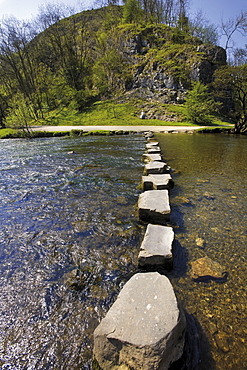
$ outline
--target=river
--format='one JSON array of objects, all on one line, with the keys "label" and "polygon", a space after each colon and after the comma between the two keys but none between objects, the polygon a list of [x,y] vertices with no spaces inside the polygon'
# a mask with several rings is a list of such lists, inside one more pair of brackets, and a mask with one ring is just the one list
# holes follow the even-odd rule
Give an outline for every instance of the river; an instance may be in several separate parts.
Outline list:
[{"label": "river", "polygon": [[[242,136],[234,136],[222,134],[197,134],[193,135],[179,134],[156,134],[166,160],[174,170],[173,177],[176,185],[171,193],[172,223],[176,230],[177,250],[175,261],[175,268],[170,277],[177,295],[189,317],[194,319],[201,330],[198,335],[198,347],[200,351],[198,369],[242,370],[247,368],[247,323],[246,319],[247,285],[247,151],[247,138]],[[226,282],[218,283],[213,281],[205,282],[193,282],[189,276],[190,262],[205,256],[223,265],[228,275]]]},{"label": "river", "polygon": [[[145,139],[140,135],[122,136],[92,136],[80,138],[62,138],[23,140],[1,140],[0,145],[0,205],[0,282],[1,286],[0,363],[1,369],[71,369],[91,369],[92,333],[113,302],[122,286],[137,270],[137,255],[146,227],[138,221],[136,206],[143,167],[142,156],[145,146]],[[173,169],[173,176],[176,185],[171,194],[171,222],[176,232],[175,263],[174,270],[169,277],[191,323],[202,330],[196,332],[197,340],[204,344],[195,346],[199,351],[194,360],[199,369],[246,369],[246,348],[246,238],[247,142],[245,137],[218,135],[157,134],[166,160]],[[188,273],[190,261],[206,255],[223,264],[228,272],[227,281],[221,284],[216,282],[198,283],[192,281]]]}]

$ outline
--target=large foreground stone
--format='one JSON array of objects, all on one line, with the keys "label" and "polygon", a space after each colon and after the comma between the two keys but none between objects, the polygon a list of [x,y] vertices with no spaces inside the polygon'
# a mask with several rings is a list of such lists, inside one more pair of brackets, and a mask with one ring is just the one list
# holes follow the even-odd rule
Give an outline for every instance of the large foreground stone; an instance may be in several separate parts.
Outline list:
[{"label": "large foreground stone", "polygon": [[170,270],[173,265],[173,259],[172,250],[174,239],[174,232],[172,227],[158,225],[148,224],[144,238],[141,245],[141,250],[138,257],[138,261],[139,267],[144,268],[148,270],[154,271],[154,269],[165,269]]},{"label": "large foreground stone", "polygon": [[142,176],[142,185],[143,191],[150,190],[156,190],[171,189],[174,187],[174,183],[170,174],[151,174],[147,176]]},{"label": "large foreground stone", "polygon": [[177,301],[172,287],[168,278],[155,272],[153,273],[139,273],[135,275],[126,283],[115,302],[94,332],[94,346],[93,353],[100,367],[104,370],[130,369],[149,370],[167,370],[171,363],[179,359],[183,353],[185,324],[185,318],[183,313],[179,310]]},{"label": "large foreground stone", "polygon": [[153,161],[146,164],[145,163],[144,170],[144,175],[155,174],[163,174],[170,173],[170,167],[164,162],[157,161]]},{"label": "large foreground stone", "polygon": [[169,221],[170,217],[170,210],[168,190],[150,190],[146,191],[139,196],[138,202],[139,218],[146,222],[157,224],[165,225]]}]

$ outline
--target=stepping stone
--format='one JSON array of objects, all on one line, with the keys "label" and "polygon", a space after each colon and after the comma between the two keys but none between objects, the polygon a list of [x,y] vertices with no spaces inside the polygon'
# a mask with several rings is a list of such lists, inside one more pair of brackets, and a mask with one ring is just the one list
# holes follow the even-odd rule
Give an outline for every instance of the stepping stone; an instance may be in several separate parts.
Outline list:
[{"label": "stepping stone", "polygon": [[152,149],[156,147],[159,147],[159,143],[157,142],[153,142],[155,141],[151,142],[150,142],[146,144],[146,149]]},{"label": "stepping stone", "polygon": [[174,187],[174,183],[170,174],[151,174],[147,176],[142,176],[142,185],[143,191],[150,190],[160,190],[167,189],[169,190],[173,188]]},{"label": "stepping stone", "polygon": [[185,338],[185,331],[186,323],[184,313],[179,309],[177,300],[172,285],[167,277],[156,272],[149,273],[139,273],[133,276],[124,286],[120,292],[115,302],[97,327],[94,332],[94,346],[93,351],[94,357],[101,369],[105,370],[128,369],[140,369],[144,370],[157,369],[168,370],[171,364],[176,361],[182,356]]},{"label": "stepping stone", "polygon": [[144,153],[143,156],[144,161],[146,162],[161,161],[162,161],[161,155],[159,154],[152,154]]},{"label": "stepping stone", "polygon": [[151,223],[156,223],[162,225],[166,225],[170,218],[170,210],[168,190],[148,190],[141,194],[140,195],[138,200],[139,218],[143,221]]},{"label": "stepping stone", "polygon": [[145,164],[144,169],[144,175],[155,174],[169,174],[170,172],[170,167],[164,162],[156,161],[155,161]]},{"label": "stepping stone", "polygon": [[174,240],[174,232],[172,227],[158,225],[148,224],[141,247],[141,250],[138,257],[138,263],[139,267],[143,267],[148,271],[154,271],[155,268],[160,269],[164,269],[171,270],[173,266],[173,261],[172,248]]},{"label": "stepping stone", "polygon": [[150,154],[160,154],[161,152],[160,148],[159,147],[155,147],[153,148],[147,149],[147,153]]}]

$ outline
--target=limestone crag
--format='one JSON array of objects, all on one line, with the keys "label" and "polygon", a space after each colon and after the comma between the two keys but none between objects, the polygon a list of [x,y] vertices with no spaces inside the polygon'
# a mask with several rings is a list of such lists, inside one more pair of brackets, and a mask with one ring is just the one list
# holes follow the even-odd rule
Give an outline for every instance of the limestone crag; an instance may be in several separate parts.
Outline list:
[{"label": "limestone crag", "polygon": [[[187,70],[186,72],[187,78],[183,78],[176,75],[168,68],[163,61],[167,59],[151,60],[146,61],[144,56],[153,46],[145,39],[145,35],[139,33],[123,43],[123,48],[127,58],[137,65],[133,78],[128,87],[128,92],[131,96],[143,99],[146,101],[157,101],[163,103],[184,103],[186,92],[189,86],[189,81],[199,81],[205,84],[213,82],[213,75],[216,69],[226,64],[226,51],[221,47],[214,45],[204,44],[196,45],[196,40],[193,49],[193,58],[189,52],[188,54],[181,52],[181,55],[177,56],[177,60],[181,60],[181,63],[185,63]],[[172,121],[176,121],[176,117],[168,115],[152,109],[152,107],[145,107],[145,114],[148,119],[154,118]],[[172,58],[169,54],[167,60]],[[140,58],[144,60],[140,64]]]}]

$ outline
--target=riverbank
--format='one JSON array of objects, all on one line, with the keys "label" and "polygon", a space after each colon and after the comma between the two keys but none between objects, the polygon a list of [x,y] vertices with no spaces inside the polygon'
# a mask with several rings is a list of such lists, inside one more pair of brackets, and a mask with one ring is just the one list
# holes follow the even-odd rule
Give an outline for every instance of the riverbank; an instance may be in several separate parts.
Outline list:
[{"label": "riverbank", "polygon": [[[33,126],[31,131],[35,131],[58,132],[58,131],[65,132],[63,131],[81,130],[86,132],[93,131],[126,131],[143,132],[147,131],[160,132],[164,132],[168,131],[169,132],[174,131],[183,132],[194,131],[208,128],[207,126],[168,126],[164,125],[160,126],[146,125],[134,125],[136,126],[131,125],[119,126],[121,125],[116,126],[111,125],[107,126],[103,125],[102,126],[96,125],[98,126],[89,125],[91,126]],[[219,126],[212,127],[209,128],[217,128]]]},{"label": "riverbank", "polygon": [[51,126],[46,125],[42,126],[31,126],[28,132],[21,129],[0,129],[0,139],[19,138],[32,137],[30,138],[43,137],[49,137],[64,136],[68,135],[73,136],[102,135],[122,134],[137,133],[141,133],[149,131],[156,133],[189,133],[191,134],[196,132],[205,133],[233,133],[233,125],[215,126],[186,126],[158,125],[160,126],[146,125],[108,125],[72,126],[71,125],[65,126]]}]

